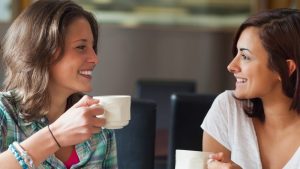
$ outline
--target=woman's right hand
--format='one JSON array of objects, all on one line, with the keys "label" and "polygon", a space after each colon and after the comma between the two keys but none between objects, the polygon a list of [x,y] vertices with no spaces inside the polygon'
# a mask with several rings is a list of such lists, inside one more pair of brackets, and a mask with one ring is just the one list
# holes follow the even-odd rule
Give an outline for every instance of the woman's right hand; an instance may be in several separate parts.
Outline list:
[{"label": "woman's right hand", "polygon": [[97,117],[95,116],[102,115],[104,112],[103,108],[98,104],[100,100],[93,99],[92,97],[85,95],[75,104],[70,108],[63,114],[54,122],[49,126],[51,130],[59,144],[63,147],[77,144],[90,138],[92,135],[101,131],[101,127],[105,124],[105,119]]}]

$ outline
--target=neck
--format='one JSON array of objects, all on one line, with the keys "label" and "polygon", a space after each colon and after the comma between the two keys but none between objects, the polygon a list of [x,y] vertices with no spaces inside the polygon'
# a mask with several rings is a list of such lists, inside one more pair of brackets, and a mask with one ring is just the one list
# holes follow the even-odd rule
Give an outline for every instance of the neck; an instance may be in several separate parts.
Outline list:
[{"label": "neck", "polygon": [[51,96],[51,101],[50,110],[48,114],[47,113],[47,117],[49,121],[49,123],[51,123],[55,121],[57,119],[66,111],[66,107],[67,101],[68,96],[62,96],[58,94],[56,94]]},{"label": "neck", "polygon": [[73,91],[68,90],[65,88],[61,87],[57,87],[57,85],[53,84],[49,84],[49,88],[48,88],[51,98],[51,103],[49,112],[47,115],[47,116],[49,123],[51,123],[55,121],[57,119],[66,111],[67,99],[72,93]]},{"label": "neck", "polygon": [[268,126],[274,129],[283,129],[293,124],[298,121],[300,119],[298,114],[295,110],[291,110],[290,107],[292,100],[292,99],[282,94],[282,95],[274,97],[275,96],[268,98],[262,98],[263,105],[265,116],[265,126]]}]

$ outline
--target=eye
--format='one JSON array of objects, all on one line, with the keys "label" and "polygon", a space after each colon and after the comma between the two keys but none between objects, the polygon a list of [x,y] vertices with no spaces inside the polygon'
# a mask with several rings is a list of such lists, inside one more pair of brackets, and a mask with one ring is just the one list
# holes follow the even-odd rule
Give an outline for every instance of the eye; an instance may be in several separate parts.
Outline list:
[{"label": "eye", "polygon": [[248,61],[252,59],[250,57],[245,55],[246,54],[241,54],[242,61],[243,60],[245,60]]},{"label": "eye", "polygon": [[85,45],[82,45],[75,47],[80,50],[83,50],[87,47]]}]

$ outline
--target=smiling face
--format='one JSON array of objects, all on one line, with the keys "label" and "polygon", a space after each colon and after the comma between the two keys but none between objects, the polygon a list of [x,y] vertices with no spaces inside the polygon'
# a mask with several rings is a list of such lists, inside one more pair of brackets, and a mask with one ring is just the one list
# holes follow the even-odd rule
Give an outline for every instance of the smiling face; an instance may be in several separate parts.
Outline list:
[{"label": "smiling face", "polygon": [[266,50],[265,50],[259,37],[259,29],[254,27],[247,27],[241,34],[237,43],[237,53],[235,57],[228,66],[229,72],[233,73],[236,78],[236,87],[234,93],[236,97],[241,99],[260,98],[266,97],[279,92],[282,92],[282,87],[279,74],[276,72],[271,70],[268,66],[268,54]]},{"label": "smiling face", "polygon": [[95,52],[93,49],[93,43],[94,41],[92,31],[90,25],[88,21],[82,17],[80,17],[71,22],[66,31],[65,45],[65,49],[63,54],[62,59],[50,66],[50,77],[49,86],[50,92],[64,94],[68,96],[74,93],[79,92],[88,92],[92,90],[91,82],[92,78],[92,72],[94,68],[99,61]]}]

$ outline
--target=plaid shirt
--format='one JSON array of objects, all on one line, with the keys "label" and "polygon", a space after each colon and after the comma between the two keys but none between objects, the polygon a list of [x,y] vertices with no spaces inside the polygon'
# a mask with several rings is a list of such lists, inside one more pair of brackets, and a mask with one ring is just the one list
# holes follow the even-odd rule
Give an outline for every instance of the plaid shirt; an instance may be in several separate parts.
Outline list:
[{"label": "plaid shirt", "polygon": [[[75,168],[86,169],[116,169],[117,167],[116,144],[114,132],[111,130],[104,129],[99,133],[95,134],[88,140],[75,146],[80,162],[72,166],[71,169],[77,169]],[[6,96],[10,96],[12,92],[0,92],[0,147],[0,152],[6,151],[9,145],[14,141],[21,142],[41,129],[47,126],[48,122],[47,118],[42,118],[38,120],[31,122],[27,122],[19,116],[19,109],[17,105],[13,104]],[[62,161],[58,160],[54,155],[50,155],[43,163],[38,166],[38,169],[64,169],[66,168]]]}]

